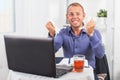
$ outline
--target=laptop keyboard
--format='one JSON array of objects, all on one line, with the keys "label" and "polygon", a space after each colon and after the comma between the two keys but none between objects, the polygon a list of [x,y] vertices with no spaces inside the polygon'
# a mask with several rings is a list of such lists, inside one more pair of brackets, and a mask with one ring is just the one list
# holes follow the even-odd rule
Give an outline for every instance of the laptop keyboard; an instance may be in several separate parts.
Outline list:
[{"label": "laptop keyboard", "polygon": [[59,77],[71,71],[73,68],[72,66],[61,65],[57,65],[56,68],[56,77]]},{"label": "laptop keyboard", "polygon": [[69,71],[62,69],[56,69],[56,77],[59,77],[67,73]]}]

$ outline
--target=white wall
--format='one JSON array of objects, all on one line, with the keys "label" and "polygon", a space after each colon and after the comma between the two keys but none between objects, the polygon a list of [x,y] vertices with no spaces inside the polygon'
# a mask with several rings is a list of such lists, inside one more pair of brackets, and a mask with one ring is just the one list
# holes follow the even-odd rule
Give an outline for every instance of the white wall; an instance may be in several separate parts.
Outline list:
[{"label": "white wall", "polygon": [[112,0],[108,1],[110,0],[106,0],[107,4],[106,3],[108,12],[107,22],[107,26],[106,39],[106,45],[107,49],[106,47],[106,52],[108,60],[110,73],[111,79],[111,80],[115,80],[113,78],[113,68],[114,54],[114,0]]},{"label": "white wall", "polygon": [[16,0],[15,3],[15,14],[16,18],[15,16],[16,22],[16,27],[15,25],[16,29],[16,33],[23,34],[31,35],[46,36],[47,34],[47,30],[45,29],[45,25],[48,20],[49,12],[49,0],[45,0],[41,2],[40,0]]},{"label": "white wall", "polygon": [[115,15],[115,24],[114,22],[115,26],[114,31],[115,29],[114,34],[114,74],[113,72],[114,76],[114,80],[120,80],[120,48],[119,50],[120,46],[120,8],[119,10],[120,7],[119,0],[115,0],[114,3],[114,7],[115,11],[114,9]]},{"label": "white wall", "polygon": [[53,22],[55,26],[57,26],[59,28],[65,24],[65,8],[66,8],[65,4],[66,4],[64,0],[59,0],[61,1],[55,0],[45,0],[41,2],[40,0],[16,0],[15,3],[15,11],[16,27],[15,25],[16,29],[16,33],[31,35],[35,35],[45,37],[47,37],[48,32],[46,28],[45,27],[46,24],[49,20]]}]

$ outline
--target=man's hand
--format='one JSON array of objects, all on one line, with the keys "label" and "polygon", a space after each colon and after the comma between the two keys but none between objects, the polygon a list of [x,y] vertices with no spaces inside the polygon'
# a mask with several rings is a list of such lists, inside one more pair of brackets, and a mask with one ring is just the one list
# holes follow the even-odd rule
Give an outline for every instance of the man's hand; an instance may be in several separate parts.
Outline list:
[{"label": "man's hand", "polygon": [[87,33],[89,36],[94,33],[95,23],[92,18],[86,25],[86,29]]},{"label": "man's hand", "polygon": [[51,37],[54,37],[55,33],[55,28],[52,22],[50,20],[48,23],[47,21],[46,27],[48,30]]}]

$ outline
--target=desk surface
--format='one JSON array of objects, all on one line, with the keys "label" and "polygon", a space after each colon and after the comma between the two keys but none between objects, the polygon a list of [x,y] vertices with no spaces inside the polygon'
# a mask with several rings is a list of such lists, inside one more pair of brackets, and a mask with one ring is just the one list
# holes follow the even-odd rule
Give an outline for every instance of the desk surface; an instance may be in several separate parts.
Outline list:
[{"label": "desk surface", "polygon": [[[84,68],[84,71],[79,73],[74,72],[70,72],[58,78],[54,78],[50,77],[42,76],[30,74],[18,72],[10,70],[9,72],[8,79],[6,80],[94,80],[94,76],[92,67],[87,67],[89,68]],[[58,63],[63,59],[61,57],[56,59],[56,63]]]},{"label": "desk surface", "polygon": [[50,77],[41,76],[30,74],[23,73],[10,70],[8,77],[8,79],[6,80],[94,80],[93,70],[90,66],[89,68],[84,68],[84,71],[79,73],[73,72],[68,73],[58,78],[54,78]]}]

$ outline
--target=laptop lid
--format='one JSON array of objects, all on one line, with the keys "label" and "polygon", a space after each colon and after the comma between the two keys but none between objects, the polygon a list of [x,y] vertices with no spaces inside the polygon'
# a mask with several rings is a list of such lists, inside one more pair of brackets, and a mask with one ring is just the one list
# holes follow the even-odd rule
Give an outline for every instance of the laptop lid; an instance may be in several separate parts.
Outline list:
[{"label": "laptop lid", "polygon": [[54,50],[53,40],[49,38],[38,38],[17,36],[9,35],[5,35],[4,38],[5,42],[6,52],[8,64],[9,69],[16,71],[28,73],[39,75],[47,76],[51,77],[55,77],[56,75],[55,57]]}]

